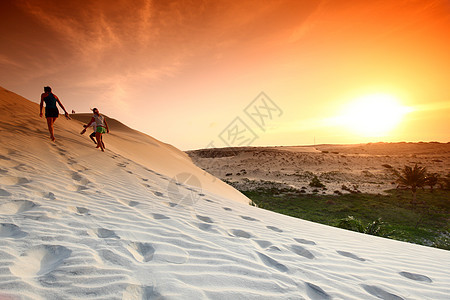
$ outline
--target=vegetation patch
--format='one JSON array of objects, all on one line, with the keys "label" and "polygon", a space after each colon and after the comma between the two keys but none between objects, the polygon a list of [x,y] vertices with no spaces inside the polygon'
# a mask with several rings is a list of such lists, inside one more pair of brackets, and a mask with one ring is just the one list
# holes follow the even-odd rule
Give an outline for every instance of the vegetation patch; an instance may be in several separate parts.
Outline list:
[{"label": "vegetation patch", "polygon": [[280,189],[275,187],[266,189],[262,188],[242,192],[251,199],[253,204],[261,208],[315,222],[337,227],[344,227],[345,220],[352,222],[350,216],[354,220],[354,227],[348,229],[367,233],[371,232],[381,236],[386,236],[393,239],[450,250],[450,201],[450,191],[437,189],[433,190],[428,190],[417,189],[416,194],[416,201],[411,204],[411,190],[392,190],[386,191],[386,195],[379,195],[359,193],[327,195],[319,194],[304,194],[300,190],[289,188]]}]

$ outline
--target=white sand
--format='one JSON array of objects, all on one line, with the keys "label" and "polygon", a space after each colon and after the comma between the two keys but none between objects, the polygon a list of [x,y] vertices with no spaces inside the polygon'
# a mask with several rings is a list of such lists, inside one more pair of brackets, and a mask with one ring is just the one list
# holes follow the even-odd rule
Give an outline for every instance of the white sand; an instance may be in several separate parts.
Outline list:
[{"label": "white sand", "polygon": [[[450,292],[450,252],[356,233],[292,218],[249,206],[244,196],[194,166],[182,152],[142,134],[129,130],[115,131],[105,137],[107,152],[97,151],[86,135],[80,137],[81,123],[60,118],[56,124],[56,144],[49,140],[44,119],[37,118],[38,106],[4,90],[0,90],[1,129],[0,168],[0,299],[447,299]],[[174,184],[173,177],[178,178],[181,184]]]}]

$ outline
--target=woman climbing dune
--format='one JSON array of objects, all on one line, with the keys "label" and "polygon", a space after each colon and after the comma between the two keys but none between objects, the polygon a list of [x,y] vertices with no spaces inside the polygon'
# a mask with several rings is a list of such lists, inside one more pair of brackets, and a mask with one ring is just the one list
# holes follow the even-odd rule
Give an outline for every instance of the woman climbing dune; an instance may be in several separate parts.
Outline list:
[{"label": "woman climbing dune", "polygon": [[45,116],[47,119],[48,130],[49,130],[51,140],[55,142],[54,129],[54,124],[59,115],[59,111],[56,104],[58,103],[60,107],[64,110],[66,118],[70,119],[69,115],[57,96],[52,93],[51,87],[47,86],[44,89],[44,93],[41,94],[40,109],[40,117],[44,116],[43,115],[43,104],[45,101]]}]

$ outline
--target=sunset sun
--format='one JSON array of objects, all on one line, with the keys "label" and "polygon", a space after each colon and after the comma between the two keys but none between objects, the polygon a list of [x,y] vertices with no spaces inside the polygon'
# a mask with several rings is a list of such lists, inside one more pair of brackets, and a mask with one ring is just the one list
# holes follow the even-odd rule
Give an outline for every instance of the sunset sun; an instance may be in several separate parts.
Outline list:
[{"label": "sunset sun", "polygon": [[406,113],[409,112],[409,108],[402,106],[396,98],[387,94],[371,94],[358,98],[350,103],[345,109],[342,118],[343,124],[350,130],[356,132],[362,136],[369,137],[378,137],[385,136],[399,124]]}]

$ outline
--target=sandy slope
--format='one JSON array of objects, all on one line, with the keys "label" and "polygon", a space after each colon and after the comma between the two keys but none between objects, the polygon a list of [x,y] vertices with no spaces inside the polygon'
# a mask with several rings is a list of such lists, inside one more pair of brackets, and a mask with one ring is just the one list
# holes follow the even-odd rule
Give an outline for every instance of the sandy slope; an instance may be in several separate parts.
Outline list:
[{"label": "sandy slope", "polygon": [[261,180],[269,181],[303,190],[310,193],[316,188],[308,186],[315,174],[325,186],[326,190],[319,189],[319,193],[330,194],[337,192],[349,193],[341,188],[345,185],[348,189],[371,193],[381,193],[385,190],[395,188],[393,169],[400,169],[407,165],[413,166],[416,164],[427,167],[428,172],[437,173],[443,177],[450,172],[450,143],[374,143],[370,144],[350,145],[320,145],[305,147],[254,147],[211,149],[205,149],[188,152],[195,163],[213,175],[231,182],[240,189],[251,189],[271,185],[271,183],[257,183]]},{"label": "sandy slope", "polygon": [[[44,120],[36,118],[36,105],[8,92],[0,91],[0,108],[3,116],[11,115],[6,110],[13,104],[21,109],[15,120],[7,117],[0,120],[0,299],[381,299],[446,299],[450,293],[450,252],[364,235],[288,217],[246,205],[239,193],[232,191],[217,180],[201,187],[173,181],[172,176],[182,170],[201,178],[202,171],[192,166],[184,155],[175,149],[137,132],[113,133],[105,138],[107,149],[105,153],[95,150],[87,136],[79,136],[80,125],[75,121],[57,120],[56,143],[49,142]],[[143,143],[135,149],[133,140],[139,140]],[[186,182],[196,183],[191,176]]]}]

